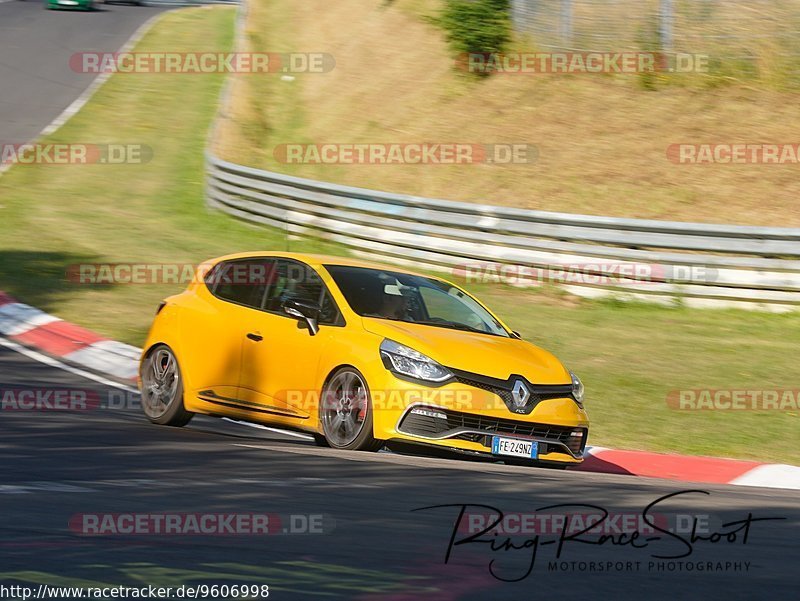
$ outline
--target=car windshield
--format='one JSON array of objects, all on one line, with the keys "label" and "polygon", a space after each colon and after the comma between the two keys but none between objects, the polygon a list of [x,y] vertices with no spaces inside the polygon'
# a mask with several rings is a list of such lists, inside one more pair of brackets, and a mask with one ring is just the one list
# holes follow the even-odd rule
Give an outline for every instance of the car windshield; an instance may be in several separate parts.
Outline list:
[{"label": "car windshield", "polygon": [[497,320],[474,299],[456,287],[437,279],[378,269],[336,265],[325,265],[351,308],[360,316],[379,318],[506,337],[510,335]]}]

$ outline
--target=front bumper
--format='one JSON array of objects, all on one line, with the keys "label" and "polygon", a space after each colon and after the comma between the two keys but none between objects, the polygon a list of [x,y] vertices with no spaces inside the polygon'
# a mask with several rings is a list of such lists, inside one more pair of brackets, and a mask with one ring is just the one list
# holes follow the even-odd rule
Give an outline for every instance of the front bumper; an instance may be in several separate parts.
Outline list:
[{"label": "front bumper", "polygon": [[539,456],[544,457],[553,454],[560,454],[568,456],[573,460],[582,461],[588,428],[584,427],[562,426],[486,416],[461,412],[419,404],[415,404],[406,410],[399,421],[397,427],[398,432],[430,442],[438,441],[450,443],[454,441],[476,442],[478,446],[472,449],[481,452],[488,452],[492,445],[492,437],[496,435],[535,441],[539,442]]},{"label": "front bumper", "polygon": [[380,399],[373,398],[375,437],[382,439],[437,446],[452,450],[500,458],[491,454],[492,437],[496,435],[537,441],[539,448],[538,460],[552,463],[577,464],[582,462],[589,428],[588,415],[570,398],[552,398],[537,403],[530,413],[524,415],[513,413],[502,399],[491,391],[457,382],[434,388],[388,376],[393,382],[386,382],[405,401],[401,410],[381,411]]}]

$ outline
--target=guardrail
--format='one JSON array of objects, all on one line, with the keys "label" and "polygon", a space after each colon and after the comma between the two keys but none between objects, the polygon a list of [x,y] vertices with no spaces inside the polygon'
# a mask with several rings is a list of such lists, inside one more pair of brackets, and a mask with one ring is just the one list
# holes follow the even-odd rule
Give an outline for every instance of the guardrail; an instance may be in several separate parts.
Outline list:
[{"label": "guardrail", "polygon": [[800,228],[753,227],[629,219],[545,212],[408,196],[321,182],[237,165],[207,154],[207,198],[210,205],[244,220],[286,230],[290,234],[309,235],[341,243],[361,255],[413,266],[447,270],[477,281],[503,281],[522,286],[539,285],[543,280],[557,283],[573,293],[588,297],[607,296],[697,306],[729,306],[785,311],[800,306]]}]

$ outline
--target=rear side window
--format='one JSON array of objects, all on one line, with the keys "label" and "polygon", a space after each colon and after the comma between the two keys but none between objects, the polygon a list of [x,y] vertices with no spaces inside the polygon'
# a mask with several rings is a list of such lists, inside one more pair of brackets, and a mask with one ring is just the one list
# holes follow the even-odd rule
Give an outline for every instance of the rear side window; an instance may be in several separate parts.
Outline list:
[{"label": "rear side window", "polygon": [[265,296],[269,287],[270,282],[274,280],[275,266],[275,260],[266,258],[255,258],[221,262],[216,266],[205,276],[205,282],[212,294],[222,299],[238,304],[253,308],[261,308]]},{"label": "rear side window", "polygon": [[205,283],[212,294],[221,299],[241,305],[283,315],[283,305],[286,300],[298,300],[318,304],[321,308],[319,323],[325,325],[344,325],[344,320],[326,287],[317,273],[307,265],[295,261],[262,257],[221,262],[212,268],[205,277]]},{"label": "rear side window", "polygon": [[273,281],[267,292],[264,310],[281,314],[284,302],[291,299],[313,303],[321,307],[319,323],[330,325],[342,325],[341,317],[337,308],[327,289],[318,274],[308,266],[294,261],[277,259]]}]

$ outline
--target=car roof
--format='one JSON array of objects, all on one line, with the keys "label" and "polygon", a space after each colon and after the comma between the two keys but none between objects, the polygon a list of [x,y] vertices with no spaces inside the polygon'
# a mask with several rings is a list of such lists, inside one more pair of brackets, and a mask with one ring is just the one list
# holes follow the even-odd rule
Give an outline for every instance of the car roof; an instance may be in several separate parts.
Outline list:
[{"label": "car roof", "polygon": [[348,266],[386,270],[425,277],[426,275],[398,266],[382,264],[377,262],[363,260],[355,258],[330,255],[273,251],[253,251],[236,253],[215,258],[209,263],[216,263],[220,261],[264,256],[271,257],[294,259],[316,267],[326,265]]}]

